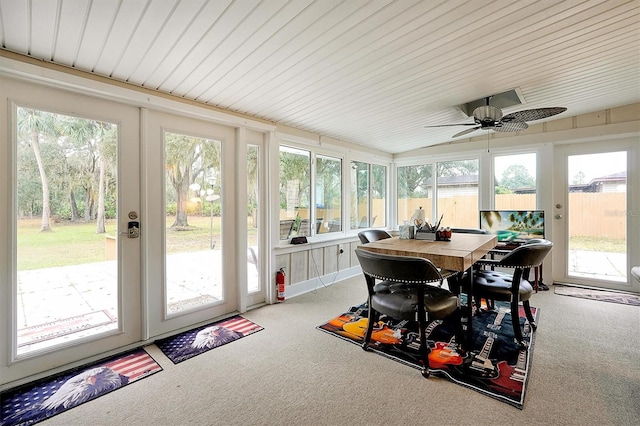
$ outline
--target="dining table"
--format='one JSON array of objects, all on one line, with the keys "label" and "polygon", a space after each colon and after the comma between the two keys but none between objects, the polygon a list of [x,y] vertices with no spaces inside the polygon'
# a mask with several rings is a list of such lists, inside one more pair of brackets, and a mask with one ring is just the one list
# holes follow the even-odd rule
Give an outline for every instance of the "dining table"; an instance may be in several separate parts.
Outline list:
[{"label": "dining table", "polygon": [[466,305],[467,325],[467,342],[472,342],[473,290],[473,265],[480,259],[486,256],[497,244],[497,235],[488,234],[454,233],[449,240],[437,241],[413,239],[402,239],[395,237],[379,240],[361,245],[357,248],[382,254],[418,257],[429,259],[439,269],[462,273],[467,271],[467,301]]}]

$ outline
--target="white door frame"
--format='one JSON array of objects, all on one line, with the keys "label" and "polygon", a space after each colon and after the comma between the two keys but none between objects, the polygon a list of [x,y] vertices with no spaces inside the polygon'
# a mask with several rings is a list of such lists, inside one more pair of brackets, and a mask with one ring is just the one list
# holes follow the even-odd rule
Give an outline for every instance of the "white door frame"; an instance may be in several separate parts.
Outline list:
[{"label": "white door frame", "polygon": [[624,284],[607,281],[606,288],[637,293],[640,292],[640,285],[630,274],[631,267],[640,265],[640,241],[637,237],[640,233],[640,196],[637,188],[640,188],[640,148],[637,139],[628,138],[596,142],[586,142],[571,144],[557,144],[554,149],[554,169],[555,173],[553,210],[548,215],[553,222],[553,241],[555,245],[553,252],[553,261],[554,265],[553,274],[554,282],[572,284],[593,287],[605,286],[592,279],[583,279],[573,276],[568,276],[568,230],[566,224],[568,201],[568,178],[567,174],[568,156],[573,155],[627,151],[627,232],[626,236],[627,244],[627,280]]},{"label": "white door frame", "polygon": [[[188,117],[151,110],[143,110],[141,119],[144,132],[142,145],[144,154],[142,159],[143,213],[146,218],[147,228],[153,230],[144,234],[145,255],[143,260],[144,278],[147,290],[145,301],[147,314],[145,334],[145,339],[150,339],[174,333],[179,330],[186,329],[238,311],[237,268],[226,266],[235,264],[238,242],[234,231],[237,225],[235,182],[236,148],[236,128]],[[165,249],[165,166],[163,135],[167,131],[222,141],[222,172],[223,186],[220,200],[222,207],[222,271],[224,290],[224,302],[171,316],[166,313],[165,306],[166,274]]]},{"label": "white door frame", "polygon": [[[267,144],[268,133],[248,130],[240,127],[237,132],[237,160],[236,179],[237,187],[235,193],[237,197],[238,225],[236,231],[238,245],[237,266],[238,276],[239,312],[244,312],[253,306],[258,306],[267,302],[269,282],[267,278],[268,274],[269,256],[264,255],[267,253],[268,224],[266,220],[268,212],[267,185],[266,171],[268,162]],[[259,154],[258,161],[259,206],[258,217],[258,241],[256,265],[258,273],[260,285],[259,291],[249,294],[248,289],[248,274],[247,270],[249,251],[247,244],[247,234],[246,219],[241,212],[247,212],[248,186],[246,168],[246,160],[249,145],[257,146]]]},{"label": "white door frame", "polygon": [[4,170],[0,175],[0,202],[5,206],[0,213],[0,235],[5,242],[0,249],[0,270],[6,271],[0,278],[0,298],[2,305],[0,319],[0,341],[9,343],[0,350],[0,388],[5,384],[35,376],[52,368],[75,363],[107,354],[119,348],[127,347],[142,340],[140,259],[140,239],[118,238],[118,262],[119,314],[117,330],[85,339],[75,341],[66,346],[54,348],[50,351],[27,354],[23,359],[16,356],[16,312],[17,278],[15,250],[16,236],[15,154],[15,106],[22,106],[115,123],[119,125],[118,152],[118,231],[127,230],[128,211],[140,211],[139,165],[139,141],[138,109],[127,105],[16,80],[0,77],[0,85],[3,89],[0,101],[0,117],[7,119],[4,127],[11,131],[0,132],[0,169]]}]

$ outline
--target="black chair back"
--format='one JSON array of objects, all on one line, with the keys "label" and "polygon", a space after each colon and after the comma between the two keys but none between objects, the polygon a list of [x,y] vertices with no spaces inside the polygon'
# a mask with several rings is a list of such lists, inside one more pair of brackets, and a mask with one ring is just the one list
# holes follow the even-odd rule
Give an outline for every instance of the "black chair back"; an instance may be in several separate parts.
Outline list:
[{"label": "black chair back", "polygon": [[510,252],[502,258],[497,266],[525,268],[531,268],[540,265],[551,250],[554,244],[551,241],[541,239],[538,241],[529,242],[518,247]]},{"label": "black chair back", "polygon": [[375,241],[379,241],[379,240],[391,238],[391,235],[387,232],[383,230],[379,229],[370,229],[361,231],[357,234],[362,244],[364,244]]},{"label": "black chair back", "polygon": [[[411,284],[424,284],[437,282],[441,282],[443,278],[440,272],[430,260],[416,257],[388,255],[372,252],[361,249],[355,250],[363,272],[367,279],[370,292],[373,292],[373,285],[376,279],[392,282],[399,282]],[[373,284],[369,286],[370,277]]]}]

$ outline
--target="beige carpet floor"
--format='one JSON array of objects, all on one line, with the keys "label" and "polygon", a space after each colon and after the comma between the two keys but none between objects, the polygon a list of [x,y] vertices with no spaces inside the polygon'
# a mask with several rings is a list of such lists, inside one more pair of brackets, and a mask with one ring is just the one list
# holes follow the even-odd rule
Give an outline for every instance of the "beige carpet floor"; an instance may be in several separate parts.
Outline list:
[{"label": "beige carpet floor", "polygon": [[259,308],[242,315],[266,328],[260,332],[175,365],[153,345],[146,348],[162,366],[164,371],[45,421],[43,425],[255,425],[453,425],[516,424],[543,425],[636,425],[640,416],[640,311],[639,307],[556,295],[551,291],[537,293],[531,301],[541,312],[528,388],[523,411],[439,378],[424,379],[417,370],[374,354],[315,329],[320,324],[366,298],[364,280],[356,277],[275,305]]}]

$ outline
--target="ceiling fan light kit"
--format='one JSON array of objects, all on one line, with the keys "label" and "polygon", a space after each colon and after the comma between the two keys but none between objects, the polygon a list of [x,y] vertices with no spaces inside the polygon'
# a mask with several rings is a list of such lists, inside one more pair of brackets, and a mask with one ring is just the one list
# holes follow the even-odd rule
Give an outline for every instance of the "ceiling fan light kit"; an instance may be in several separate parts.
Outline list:
[{"label": "ceiling fan light kit", "polygon": [[425,126],[425,128],[460,126],[475,126],[475,127],[464,130],[453,135],[452,138],[463,136],[479,129],[486,130],[493,130],[499,132],[516,132],[524,130],[528,128],[527,121],[537,120],[547,118],[565,112],[568,108],[560,107],[539,108],[519,111],[504,115],[500,109],[490,104],[491,97],[486,97],[486,105],[477,106],[473,111],[473,115],[474,123],[466,123]]},{"label": "ceiling fan light kit", "polygon": [[490,105],[482,106],[476,108],[473,113],[474,119],[483,123],[493,123],[500,120],[503,115],[501,111],[497,108]]}]

